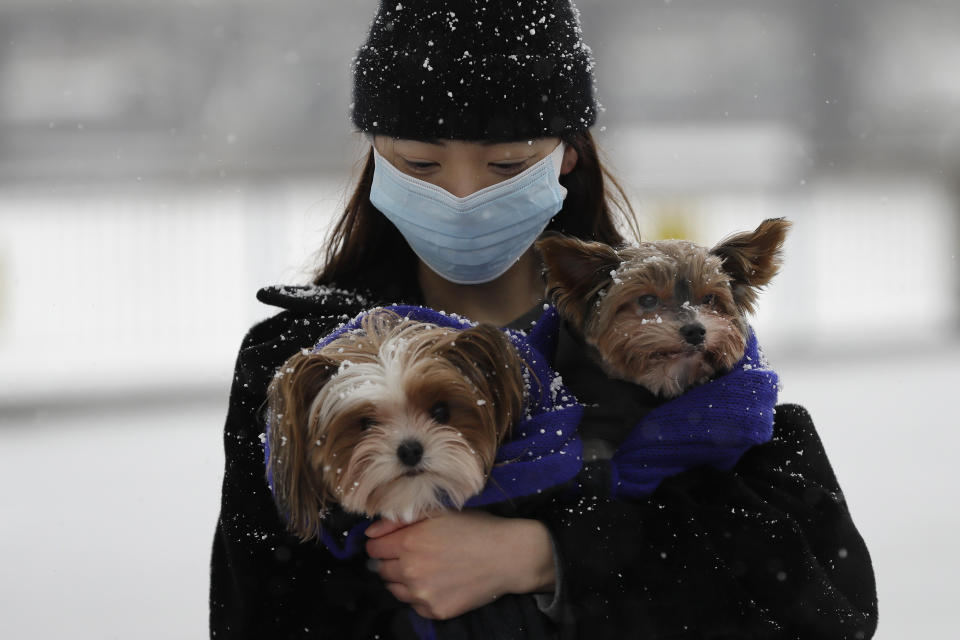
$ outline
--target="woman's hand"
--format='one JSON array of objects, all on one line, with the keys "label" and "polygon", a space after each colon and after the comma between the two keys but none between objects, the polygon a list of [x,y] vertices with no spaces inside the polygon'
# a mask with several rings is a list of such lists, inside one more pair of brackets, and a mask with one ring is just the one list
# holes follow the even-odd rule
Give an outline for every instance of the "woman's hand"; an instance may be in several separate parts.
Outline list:
[{"label": "woman's hand", "polygon": [[553,590],[555,577],[552,543],[546,527],[536,520],[503,518],[477,511],[444,513],[407,526],[389,521],[379,521],[367,528],[367,553],[377,561],[376,570],[386,583],[387,589],[399,600],[410,604],[420,616],[432,619],[449,619],[488,603],[507,593],[533,593]]}]

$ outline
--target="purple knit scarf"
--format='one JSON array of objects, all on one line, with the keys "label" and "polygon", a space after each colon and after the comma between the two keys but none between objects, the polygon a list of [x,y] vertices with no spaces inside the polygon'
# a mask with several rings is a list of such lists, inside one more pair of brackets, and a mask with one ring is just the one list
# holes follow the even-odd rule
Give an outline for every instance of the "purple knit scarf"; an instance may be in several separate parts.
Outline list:
[{"label": "purple knit scarf", "polygon": [[628,498],[643,498],[652,493],[663,479],[695,467],[705,465],[725,470],[732,468],[748,449],[771,440],[779,383],[777,374],[769,368],[759,348],[755,334],[751,330],[743,357],[731,371],[709,382],[689,389],[680,396],[653,409],[635,426],[614,455],[610,465],[612,478],[611,496]]}]

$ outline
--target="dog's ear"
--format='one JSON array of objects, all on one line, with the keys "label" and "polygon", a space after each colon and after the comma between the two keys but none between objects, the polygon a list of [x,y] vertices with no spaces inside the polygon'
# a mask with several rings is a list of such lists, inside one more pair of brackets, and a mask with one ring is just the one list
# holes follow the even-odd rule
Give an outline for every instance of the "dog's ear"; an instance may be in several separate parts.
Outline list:
[{"label": "dog's ear", "polygon": [[481,324],[458,333],[444,349],[444,357],[460,370],[489,402],[498,443],[504,439],[512,427],[522,416],[524,396],[524,380],[523,373],[526,366],[503,331],[490,324]]},{"label": "dog's ear", "polygon": [[535,244],[545,267],[547,298],[557,306],[558,313],[583,333],[589,311],[590,301],[612,281],[611,272],[620,267],[621,261],[614,248],[602,243],[584,241],[553,232],[541,236]]},{"label": "dog's ear", "polygon": [[311,446],[314,441],[310,410],[313,401],[338,368],[338,363],[322,354],[301,352],[287,360],[278,370],[268,389],[269,413],[267,476],[270,482],[279,511],[286,520],[289,530],[304,540],[319,536],[324,497],[323,488],[310,461]]},{"label": "dog's ear", "polygon": [[743,311],[752,313],[758,292],[764,286],[777,274],[782,263],[782,249],[786,235],[791,223],[783,218],[765,220],[753,231],[733,235],[723,240],[709,251],[722,259],[724,271],[732,277],[731,285],[735,302]]}]

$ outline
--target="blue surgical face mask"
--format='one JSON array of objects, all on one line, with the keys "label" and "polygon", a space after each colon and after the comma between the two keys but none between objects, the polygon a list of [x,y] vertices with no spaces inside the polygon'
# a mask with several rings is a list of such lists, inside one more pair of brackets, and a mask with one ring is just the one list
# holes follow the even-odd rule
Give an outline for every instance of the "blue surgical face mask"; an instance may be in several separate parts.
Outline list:
[{"label": "blue surgical face mask", "polygon": [[371,203],[396,226],[416,254],[434,271],[445,279],[458,284],[477,284],[492,281],[508,270],[532,244],[554,215],[561,209],[567,191],[558,182],[564,147],[561,142],[552,153],[517,175],[464,197],[457,197],[439,187],[401,172],[374,149],[375,168],[370,195]]}]

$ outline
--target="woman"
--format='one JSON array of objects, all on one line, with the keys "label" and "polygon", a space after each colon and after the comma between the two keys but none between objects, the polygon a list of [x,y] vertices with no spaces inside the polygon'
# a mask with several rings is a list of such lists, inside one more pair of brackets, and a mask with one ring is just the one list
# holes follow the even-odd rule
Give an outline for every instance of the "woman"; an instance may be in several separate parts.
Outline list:
[{"label": "woman", "polygon": [[[572,637],[868,638],[876,626],[876,600],[869,555],[852,522],[810,419],[800,407],[779,408],[773,441],[750,450],[733,470],[694,469],[667,480],[649,500],[633,503],[600,499],[546,509],[533,518],[503,518],[479,512],[450,513],[403,527],[382,520],[367,529],[366,559],[337,561],[321,546],[299,543],[285,532],[265,483],[261,441],[266,388],[279,364],[368,306],[398,302],[421,304],[503,326],[526,327],[542,307],[543,284],[532,241],[545,228],[611,244],[621,244],[613,203],[589,128],[596,119],[590,51],[582,41],[575,8],[566,0],[513,3],[429,1],[408,3],[383,2],[354,64],[353,124],[373,138],[371,152],[312,287],[267,288],[257,294],[260,300],[285,310],[250,329],[239,354],[225,431],[226,462],[222,508],[213,550],[211,589],[211,633],[219,637],[402,637],[411,634],[408,617],[397,614],[409,605],[424,618],[448,619],[477,609],[506,593],[534,594],[553,634]],[[465,216],[479,200],[487,216]]]}]

